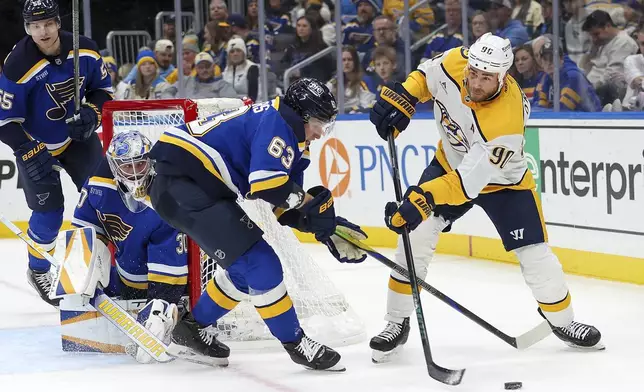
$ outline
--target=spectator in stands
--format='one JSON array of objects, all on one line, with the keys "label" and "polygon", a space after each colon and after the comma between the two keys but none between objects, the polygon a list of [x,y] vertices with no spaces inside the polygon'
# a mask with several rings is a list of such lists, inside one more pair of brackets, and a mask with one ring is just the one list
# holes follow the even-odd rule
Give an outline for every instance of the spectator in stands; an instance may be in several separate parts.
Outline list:
[{"label": "spectator in stands", "polygon": [[516,71],[514,75],[521,88],[528,99],[532,100],[535,88],[543,75],[538,66],[533,53],[532,47],[529,43],[518,47],[514,50],[514,64]]},{"label": "spectator in stands", "polygon": [[[182,57],[183,73],[185,77],[196,75],[195,64],[196,55],[200,52],[198,45],[198,35],[190,34],[184,37],[182,41]],[[176,69],[165,78],[172,85],[178,81],[178,68],[174,68]]]},{"label": "spectator in stands", "polygon": [[230,38],[231,33],[230,26],[227,22],[210,21],[206,24],[204,32],[205,43],[202,50],[209,53],[214,60],[214,63],[220,67],[220,69],[224,69],[226,64],[226,52],[225,47],[227,42]]},{"label": "spectator in stands", "polygon": [[471,23],[471,27],[473,42],[475,41],[484,34],[491,31],[490,24],[488,20],[485,12],[478,10],[480,11],[476,11],[472,18]]},{"label": "spectator in stands", "polygon": [[585,54],[580,61],[580,66],[584,71],[600,97],[602,104],[613,103],[615,99],[622,99],[626,91],[626,81],[624,77],[624,60],[628,56],[636,53],[639,49],[637,43],[626,33],[616,28],[609,14],[605,11],[595,10],[587,17],[582,27],[583,31],[589,33],[592,43],[590,53]]},{"label": "spectator in stands", "polygon": [[[541,0],[542,13],[543,19],[543,23],[536,27],[532,35],[533,39],[544,34],[553,34],[553,9],[552,0]],[[565,30],[565,21],[561,11],[559,19],[560,26],[558,27],[561,35]],[[565,40],[565,34],[563,37],[564,43],[564,47],[566,47]]]},{"label": "spectator in stands", "polygon": [[226,2],[223,0],[211,0],[209,7],[210,20],[218,22],[226,22],[228,18],[228,8]]},{"label": "spectator in stands", "polygon": [[589,36],[582,28],[587,16],[589,13],[585,7],[585,0],[563,0],[563,5],[567,14],[571,15],[570,19],[565,23],[564,32],[567,53],[574,62],[579,65],[581,59],[584,53],[589,53],[591,46],[591,41]]},{"label": "spectator in stands", "polygon": [[[290,67],[323,50],[328,46],[322,40],[321,34],[312,20],[305,16],[298,19],[296,25],[296,38],[295,43],[291,45],[286,49],[281,61],[286,68]],[[319,80],[329,80],[335,69],[333,59],[329,56],[325,56],[313,63],[298,70],[294,73],[295,78],[304,77],[308,77],[315,78]]]},{"label": "spectator in stands", "polygon": [[170,74],[175,68],[175,67],[172,63],[174,52],[174,45],[171,41],[164,39],[156,41],[154,55],[159,67],[159,72],[160,76],[164,78]]},{"label": "spectator in stands", "polygon": [[[340,113],[357,113],[366,112],[372,107],[375,102],[375,95],[369,89],[364,80],[364,75],[361,67],[357,50],[351,46],[344,46],[342,53],[343,72],[344,82],[344,108],[339,108]],[[333,77],[327,84],[332,93],[337,97],[339,93],[338,88],[337,78]]]},{"label": "spectator in stands", "polygon": [[360,54],[362,56],[370,51],[374,46],[375,41],[373,37],[373,20],[380,10],[375,0],[355,0],[357,8],[357,16],[344,26],[342,44],[354,46]]},{"label": "spectator in stands", "polygon": [[[165,39],[161,39],[156,42],[154,52],[154,57],[157,63],[159,74],[163,79],[170,75],[175,68],[172,62],[174,54],[174,44],[170,41]],[[133,67],[130,72],[124,80],[125,83],[131,83],[137,78],[138,67]],[[139,48],[139,54],[144,51],[149,51],[150,49],[146,47]]]},{"label": "spectator in stands", "polygon": [[[581,70],[563,51],[563,46],[559,45],[558,49],[559,51],[560,67],[559,75],[560,83],[560,96],[559,94],[560,108],[563,111],[575,111],[592,112],[601,111],[602,107],[599,98],[595,92],[592,85],[584,75]],[[537,85],[533,99],[533,106],[540,108],[550,108],[554,107],[552,97],[554,96],[553,79],[555,68],[553,61],[554,44],[552,40],[546,40],[541,48],[540,56],[544,67],[544,71],[547,75]]]},{"label": "spectator in stands", "polygon": [[539,68],[542,70],[544,69],[543,65],[541,61],[540,52],[541,54],[541,49],[545,42],[549,40],[553,40],[553,36],[550,34],[544,34],[544,35],[536,38],[530,41],[532,47],[532,51],[534,55],[534,58]]},{"label": "spectator in stands", "polygon": [[175,24],[175,15],[173,14],[168,16],[163,19],[162,30],[162,38],[170,41],[174,43],[176,35]]},{"label": "spectator in stands", "polygon": [[247,24],[251,31],[258,32],[258,9],[257,0],[248,0],[247,5],[246,14],[246,18]]},{"label": "spectator in stands", "polygon": [[281,0],[268,0],[268,6],[266,7],[267,21],[271,25],[273,30],[275,34],[286,33],[290,33],[293,29],[291,25],[290,13],[288,8],[283,5]]},{"label": "spectator in stands", "polygon": [[491,14],[496,23],[498,29],[494,34],[498,36],[509,39],[513,48],[521,45],[529,39],[525,26],[518,20],[511,18],[512,8],[511,0],[492,0],[490,6]]},{"label": "spectator in stands", "polygon": [[159,70],[159,66],[153,52],[149,50],[144,50],[139,53],[137,57],[135,81],[125,83],[123,87],[116,96],[117,99],[127,99],[131,100],[136,99],[158,99],[162,98],[164,93],[170,86],[164,78],[160,76]]},{"label": "spectator in stands", "polygon": [[542,13],[542,7],[536,0],[515,0],[515,6],[512,12],[512,18],[520,21],[526,28],[528,36],[532,36],[536,28],[544,23],[544,19]]},{"label": "spectator in stands", "polygon": [[298,0],[297,6],[292,9],[291,14],[291,20],[297,20],[300,16],[304,16],[307,11],[313,10],[318,12],[322,15],[328,15],[328,18],[324,18],[328,21],[330,19],[331,11],[328,5],[324,1],[320,0]]},{"label": "spectator in stands", "polygon": [[247,97],[255,101],[257,100],[259,89],[260,80],[259,75],[259,68],[257,64],[247,59],[247,46],[241,38],[237,37],[233,37],[227,44],[228,59],[227,66],[223,73],[223,80],[233,87],[236,92],[236,97],[240,98]]},{"label": "spectator in stands", "polygon": [[[397,58],[397,64],[403,69],[405,63],[405,52],[404,43],[397,34],[397,27],[390,17],[383,15],[379,15],[373,19],[373,32],[375,41],[374,45],[374,49],[365,54],[362,60],[362,67],[369,73],[373,73],[375,70],[375,65],[372,57],[372,53],[375,48],[382,46],[387,46],[391,47],[395,50]],[[403,78],[404,69],[399,70],[399,78]]]},{"label": "spectator in stands", "polygon": [[[260,48],[259,41],[259,37],[257,33],[250,30],[248,27],[246,19],[241,14],[231,14],[228,19],[228,23],[231,27],[232,34],[238,36],[243,39],[246,45],[248,58],[253,62],[260,64],[259,50]],[[265,31],[266,51],[266,57],[269,61],[273,42],[273,36],[269,31]]]},{"label": "spectator in stands", "polygon": [[110,75],[112,86],[115,90],[119,82],[118,71],[116,60],[111,56],[105,56],[104,58],[103,56],[103,61],[107,69],[108,74]]},{"label": "spectator in stands", "polygon": [[639,53],[628,56],[624,62],[624,75],[628,86],[623,102],[623,107],[628,110],[634,110],[641,111],[644,107],[644,26],[640,26],[639,30],[636,34],[636,41],[640,49]]},{"label": "spectator in stands", "polygon": [[423,62],[436,56],[452,48],[462,46],[463,42],[461,11],[461,5],[459,0],[445,0],[445,22],[447,26],[441,30],[428,41],[421,62]]},{"label": "spectator in stands", "polygon": [[336,44],[336,40],[335,23],[330,21],[331,16],[330,11],[324,11],[324,8],[317,10],[313,8],[309,8],[304,15],[313,20],[317,27],[320,31],[322,35],[323,40],[327,46],[332,46]]},{"label": "spectator in stands", "polygon": [[[410,29],[412,32],[414,39],[418,39],[430,33],[431,27],[435,22],[435,15],[433,9],[426,3],[416,8],[410,15]],[[404,0],[384,0],[383,7],[383,14],[389,16],[392,20],[402,22],[401,18],[404,16]],[[414,0],[410,0],[409,3],[410,8],[416,5],[420,1]]]},{"label": "spectator in stands", "polygon": [[213,57],[208,52],[202,52],[196,55],[196,75],[187,78],[185,91],[188,98],[196,99],[203,98],[235,98],[237,94],[232,86],[223,80],[221,74],[215,74],[216,69]]},{"label": "spectator in stands", "polygon": [[396,77],[397,65],[397,57],[396,52],[392,47],[386,46],[379,46],[374,49],[372,56],[374,64],[375,72],[365,78],[369,90],[377,96],[380,92],[383,86],[397,82],[402,82],[402,79]]}]

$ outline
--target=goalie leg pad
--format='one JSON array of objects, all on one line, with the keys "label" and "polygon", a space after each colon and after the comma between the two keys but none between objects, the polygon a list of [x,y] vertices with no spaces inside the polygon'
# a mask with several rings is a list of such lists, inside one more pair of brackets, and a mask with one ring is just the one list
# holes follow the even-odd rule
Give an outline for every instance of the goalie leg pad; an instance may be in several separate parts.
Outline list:
[{"label": "goalie leg pad", "polygon": [[[417,278],[424,279],[427,273],[427,269],[435,251],[439,239],[439,235],[450,223],[443,218],[433,215],[425,221],[420,224],[414,231],[410,233],[410,238]],[[409,317],[413,311],[414,307],[413,300],[411,294],[411,286],[408,279],[394,271],[392,271],[390,276],[389,283],[386,320],[401,324],[405,318]],[[407,269],[407,264],[401,237],[398,242],[395,258],[396,263]]]},{"label": "goalie leg pad", "polygon": [[545,316],[551,324],[560,327],[566,327],[574,320],[574,314],[571,299],[560,262],[549,246],[545,243],[541,243],[524,247],[514,250],[520,262],[521,269],[526,283],[531,290]]},{"label": "goalie leg pad", "polygon": [[191,180],[183,177],[176,177],[157,175],[152,184],[150,192],[152,204],[159,215],[167,222],[174,227],[185,233],[192,239],[212,258],[225,269],[229,266],[256,243],[262,239],[263,232],[248,216],[234,199],[213,199]]}]

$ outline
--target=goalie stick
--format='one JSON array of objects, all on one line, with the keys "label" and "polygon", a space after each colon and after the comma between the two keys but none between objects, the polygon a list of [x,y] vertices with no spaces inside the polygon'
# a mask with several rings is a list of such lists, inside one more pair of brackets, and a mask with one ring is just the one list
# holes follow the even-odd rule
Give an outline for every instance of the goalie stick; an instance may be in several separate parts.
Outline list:
[{"label": "goalie stick", "polygon": [[[466,369],[460,369],[456,370],[444,368],[435,363],[432,356],[428,338],[426,325],[423,312],[413,258],[408,228],[404,227],[402,237],[408,273],[407,276],[410,282],[415,311],[428,373],[434,379],[448,385],[459,385]],[[403,196],[401,188],[399,168],[393,132],[389,132],[388,142],[392,171],[392,177],[396,199],[400,204],[403,200]]]},{"label": "goalie stick", "polygon": [[[111,323],[128,337],[134,343],[152,357],[155,361],[164,363],[169,362],[177,358],[200,364],[209,365],[215,365],[209,357],[200,355],[193,352],[184,350],[179,346],[173,343],[168,346],[140,323],[129,313],[111,298],[105,294],[99,284],[93,297],[89,299],[89,303],[102,315]],[[55,258],[31,239],[24,232],[5,217],[0,214],[0,221],[17,236],[42,256],[53,266],[57,268],[61,265]]]},{"label": "goalie stick", "polygon": [[[530,330],[516,337],[508,335],[495,327],[448,296],[421,279],[417,278],[418,285],[437,298],[500,339],[515,348],[521,350],[528,348],[550,335],[552,331],[546,320]],[[386,266],[409,279],[409,274],[407,270],[393,261],[389,259],[361,241],[357,240],[342,232],[336,230],[335,234],[341,237],[366,252],[372,257]]]}]

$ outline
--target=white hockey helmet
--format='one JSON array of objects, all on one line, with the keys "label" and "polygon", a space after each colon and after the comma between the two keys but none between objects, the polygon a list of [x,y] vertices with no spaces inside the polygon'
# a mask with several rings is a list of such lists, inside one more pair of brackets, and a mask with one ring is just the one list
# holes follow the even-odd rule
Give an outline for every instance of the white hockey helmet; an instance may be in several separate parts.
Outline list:
[{"label": "white hockey helmet", "polygon": [[147,190],[151,182],[154,173],[151,160],[148,155],[152,147],[150,140],[144,135],[137,131],[133,130],[120,133],[113,138],[109,145],[106,155],[109,166],[117,183],[117,189],[124,203],[131,212],[140,212],[146,208],[145,200],[147,196]]},{"label": "white hockey helmet", "polygon": [[468,66],[482,71],[498,74],[499,86],[499,90],[501,89],[505,75],[512,65],[514,57],[510,40],[496,36],[488,32],[481,36],[469,49],[468,62]]}]

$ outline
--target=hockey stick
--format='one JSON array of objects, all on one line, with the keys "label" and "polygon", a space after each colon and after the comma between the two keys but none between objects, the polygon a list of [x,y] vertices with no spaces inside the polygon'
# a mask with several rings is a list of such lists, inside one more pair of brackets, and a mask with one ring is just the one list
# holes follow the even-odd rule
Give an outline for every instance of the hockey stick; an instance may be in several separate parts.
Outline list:
[{"label": "hockey stick", "polygon": [[[169,362],[177,358],[201,364],[210,365],[215,365],[208,357],[194,354],[181,349],[178,345],[172,344],[168,346],[151,332],[137,321],[131,314],[126,311],[117,303],[103,292],[102,288],[98,287],[96,291],[95,296],[89,299],[89,303],[102,315],[111,323],[128,337],[134,343],[141,348],[155,360],[162,363]],[[0,221],[17,236],[42,256],[53,266],[57,268],[61,265],[58,261],[38,244],[28,237],[24,232],[5,217],[0,214]]]},{"label": "hockey stick", "polygon": [[[516,337],[510,336],[501,331],[466,308],[448,296],[421,279],[417,278],[418,284],[424,289],[434,296],[486,330],[513,347],[520,350],[526,349],[547,337],[553,331],[545,320],[530,330]],[[337,231],[334,233],[367,253],[372,257],[386,266],[403,276],[409,279],[409,274],[406,269],[378,252],[374,249],[360,241],[344,233]]]},{"label": "hockey stick", "polygon": [[80,96],[80,81],[79,58],[80,43],[79,42],[80,29],[79,24],[79,0],[72,0],[72,24],[73,46],[74,86],[74,100],[75,110],[73,119],[75,120],[79,118],[81,101]]},{"label": "hockey stick", "polygon": [[[466,369],[453,370],[441,367],[433,361],[420,297],[417,279],[409,235],[406,226],[403,230],[402,237],[408,272],[408,278],[410,281],[414,305],[422,344],[429,375],[434,379],[448,385],[459,385]],[[393,132],[389,134],[388,141],[389,150],[392,168],[392,176],[396,199],[400,204],[403,200],[403,196],[401,188],[398,162]]]}]

